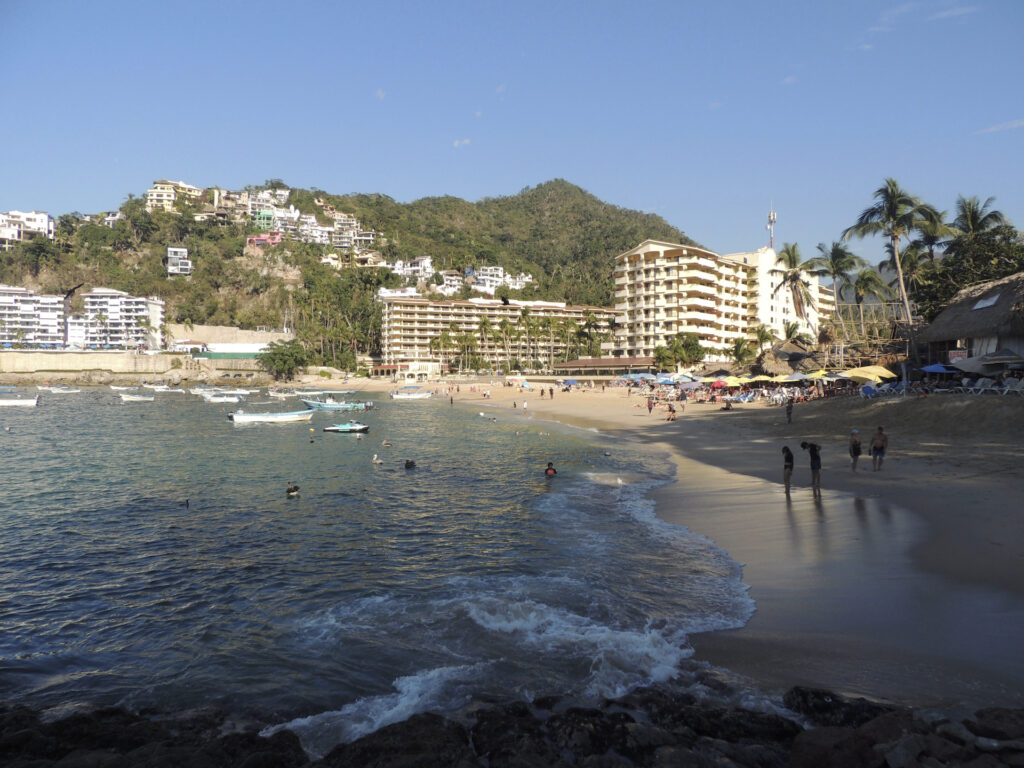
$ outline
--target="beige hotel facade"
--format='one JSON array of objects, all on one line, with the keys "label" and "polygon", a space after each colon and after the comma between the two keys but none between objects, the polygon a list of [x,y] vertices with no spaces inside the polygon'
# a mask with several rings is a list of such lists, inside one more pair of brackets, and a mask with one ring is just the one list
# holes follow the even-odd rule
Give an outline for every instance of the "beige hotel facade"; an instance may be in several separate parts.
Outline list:
[{"label": "beige hotel facade", "polygon": [[677,333],[695,333],[707,351],[706,361],[727,361],[727,352],[738,338],[753,338],[753,329],[763,324],[779,337],[784,337],[785,323],[796,322],[800,330],[816,338],[821,319],[830,316],[834,310],[834,293],[811,277],[812,302],[799,313],[788,288],[778,288],[783,276],[775,270],[785,269],[772,248],[764,248],[753,252],[722,255],[695,246],[648,240],[616,257],[614,266],[615,304],[618,324],[611,354],[627,358],[652,357],[657,346],[666,346]]},{"label": "beige hotel facade", "polygon": [[[507,363],[505,344],[496,336],[503,320],[524,335],[524,325],[521,321],[524,308],[531,323],[552,318],[557,322],[572,321],[581,329],[590,317],[595,334],[609,334],[616,312],[609,308],[568,305],[556,302],[510,300],[507,304],[500,300],[477,298],[463,300],[433,301],[423,298],[395,297],[379,297],[382,304],[382,368],[393,372],[416,371],[432,376],[440,372],[441,354],[430,343],[446,332],[453,335],[467,333],[475,337],[477,345],[476,353],[492,367],[499,368]],[[531,332],[529,359],[560,362],[564,359],[566,348],[564,335],[545,326]],[[512,359],[518,358],[525,349],[525,341],[514,341],[511,345]],[[481,335],[481,321],[486,318],[491,327],[491,333]],[[450,358],[450,350],[443,358]]]}]

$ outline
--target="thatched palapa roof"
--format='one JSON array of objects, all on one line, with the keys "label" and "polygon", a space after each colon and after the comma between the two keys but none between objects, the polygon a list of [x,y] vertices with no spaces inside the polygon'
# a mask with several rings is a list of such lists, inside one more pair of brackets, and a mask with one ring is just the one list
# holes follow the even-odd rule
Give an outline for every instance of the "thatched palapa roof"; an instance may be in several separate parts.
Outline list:
[{"label": "thatched palapa roof", "polygon": [[957,293],[953,300],[920,335],[920,341],[935,342],[991,336],[1024,336],[1024,271],[1001,279],[980,284],[966,288]]},{"label": "thatched palapa roof", "polygon": [[817,358],[808,346],[796,341],[783,341],[777,343],[761,354],[755,367],[760,369],[761,373],[772,376],[787,375],[800,371],[805,372],[815,371],[822,367]]}]

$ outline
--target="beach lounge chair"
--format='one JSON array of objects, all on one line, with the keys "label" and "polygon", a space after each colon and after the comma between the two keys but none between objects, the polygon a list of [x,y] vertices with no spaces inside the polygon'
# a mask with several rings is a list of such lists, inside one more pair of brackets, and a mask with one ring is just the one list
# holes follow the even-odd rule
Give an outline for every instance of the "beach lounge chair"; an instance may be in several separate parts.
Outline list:
[{"label": "beach lounge chair", "polygon": [[1011,377],[1004,382],[1004,386],[1000,393],[1003,395],[1010,393],[1014,393],[1024,395],[1024,379],[1019,379]]},{"label": "beach lounge chair", "polygon": [[863,385],[860,390],[860,394],[861,398],[866,399],[870,399],[874,397],[878,397],[880,393],[874,388],[870,385]]},{"label": "beach lounge chair", "polygon": [[975,385],[969,388],[969,392],[976,395],[988,391],[998,391],[1000,389],[994,386],[995,382],[994,379],[985,377],[978,380]]}]

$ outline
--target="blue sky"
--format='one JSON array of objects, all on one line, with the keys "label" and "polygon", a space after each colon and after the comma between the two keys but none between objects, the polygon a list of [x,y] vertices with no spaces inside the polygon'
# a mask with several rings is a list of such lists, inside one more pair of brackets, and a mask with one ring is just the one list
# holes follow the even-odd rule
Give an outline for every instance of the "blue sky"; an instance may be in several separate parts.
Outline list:
[{"label": "blue sky", "polygon": [[[381,192],[403,202],[446,193],[470,200],[510,194],[553,178],[563,178],[616,205],[656,213],[714,251],[731,252],[764,246],[769,205],[777,210],[776,243],[797,241],[806,257],[852,223],[887,176],[941,209],[952,210],[958,194],[996,197],[995,207],[1024,227],[1024,3],[1019,0],[922,0],[918,2],[486,2],[63,2],[0,0],[0,73],[7,90],[0,118],[0,209],[94,212],[116,208],[130,192],[139,195],[158,177],[235,189],[273,178],[334,193]],[[854,243],[854,250],[874,262],[883,257],[881,241]]]}]

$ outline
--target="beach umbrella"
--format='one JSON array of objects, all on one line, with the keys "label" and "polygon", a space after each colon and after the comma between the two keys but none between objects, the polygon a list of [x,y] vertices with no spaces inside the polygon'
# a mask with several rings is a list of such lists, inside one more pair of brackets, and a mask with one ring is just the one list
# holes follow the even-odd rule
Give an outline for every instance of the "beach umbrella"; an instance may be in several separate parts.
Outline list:
[{"label": "beach umbrella", "polygon": [[567,379],[563,381],[563,385],[572,386],[577,385],[578,383],[576,379]]},{"label": "beach umbrella", "polygon": [[858,376],[865,376],[872,377],[876,380],[894,378],[898,376],[882,366],[872,365],[851,369],[844,372],[845,376],[851,378]]},{"label": "beach umbrella", "polygon": [[800,381],[809,378],[808,375],[801,372],[795,372],[785,377],[781,380],[784,381],[790,382],[794,381]]},{"label": "beach umbrella", "polygon": [[822,379],[828,377],[828,373],[825,369],[822,369],[806,375],[808,379]]},{"label": "beach umbrella", "polygon": [[716,389],[721,388],[727,386],[726,381],[722,380],[716,380],[711,383],[711,387]]},{"label": "beach umbrella", "polygon": [[762,374],[754,377],[752,380],[754,382],[769,382],[773,381],[773,377],[766,375]]},{"label": "beach umbrella", "polygon": [[683,373],[676,373],[671,376],[672,380],[676,382],[690,382],[695,380],[690,375]]},{"label": "beach umbrella", "polygon": [[921,368],[922,372],[933,373],[949,374],[959,372],[954,368],[949,368],[941,363],[935,363]]},{"label": "beach umbrella", "polygon": [[744,382],[737,377],[733,376],[727,376],[724,381],[725,385],[729,387],[736,387],[741,386]]}]

